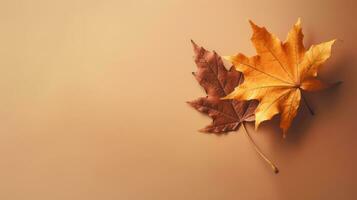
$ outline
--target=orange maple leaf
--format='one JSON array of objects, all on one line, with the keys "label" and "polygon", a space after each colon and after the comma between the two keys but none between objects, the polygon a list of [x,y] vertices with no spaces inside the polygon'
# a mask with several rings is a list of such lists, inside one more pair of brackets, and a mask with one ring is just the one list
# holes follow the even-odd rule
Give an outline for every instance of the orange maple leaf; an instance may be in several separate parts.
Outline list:
[{"label": "orange maple leaf", "polygon": [[259,27],[250,21],[253,32],[251,40],[257,52],[257,55],[250,57],[240,54],[224,57],[228,60],[231,61],[238,71],[242,72],[244,76],[244,82],[240,85],[231,93],[225,97],[229,99],[246,100],[250,100],[255,99],[259,100],[259,104],[255,112],[256,120],[255,122],[256,128],[264,121],[269,120],[275,115],[281,113],[280,127],[283,129],[284,137],[293,119],[297,113],[303,91],[315,91],[323,89],[330,86],[317,79],[317,73],[321,66],[331,55],[331,48],[335,40],[330,41],[311,46],[307,51],[303,44],[303,36],[300,18],[290,31],[285,42],[281,42],[277,37],[272,34],[264,27]]}]

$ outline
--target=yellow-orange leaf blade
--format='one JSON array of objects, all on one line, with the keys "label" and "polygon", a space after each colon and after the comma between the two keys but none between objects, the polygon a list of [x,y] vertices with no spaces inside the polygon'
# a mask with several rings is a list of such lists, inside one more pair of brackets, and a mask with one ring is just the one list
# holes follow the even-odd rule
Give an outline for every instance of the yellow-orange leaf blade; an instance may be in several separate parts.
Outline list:
[{"label": "yellow-orange leaf blade", "polygon": [[267,31],[265,27],[259,27],[250,21],[251,26],[253,31],[252,42],[257,52],[257,56],[248,57],[243,54],[238,54],[234,56],[224,57],[233,63],[237,70],[242,72],[244,76],[244,82],[240,85],[231,93],[225,97],[230,99],[249,100],[255,99],[259,100],[259,104],[255,112],[256,120],[256,129],[262,121],[270,120],[275,114],[281,114],[281,119],[280,126],[285,134],[286,133],[298,111],[301,98],[301,90],[314,91],[326,88],[327,85],[316,78],[318,69],[331,56],[331,48],[334,40],[313,46],[306,52],[303,43],[303,37],[300,18],[289,32],[286,41],[282,42],[275,36]]}]

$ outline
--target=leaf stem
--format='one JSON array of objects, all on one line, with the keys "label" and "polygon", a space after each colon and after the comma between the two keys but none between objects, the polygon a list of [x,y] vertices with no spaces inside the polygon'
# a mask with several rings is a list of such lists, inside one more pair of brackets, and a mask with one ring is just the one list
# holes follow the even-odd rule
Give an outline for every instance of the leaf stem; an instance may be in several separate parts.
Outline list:
[{"label": "leaf stem", "polygon": [[270,165],[273,170],[275,174],[279,173],[279,170],[275,164],[269,159],[267,157],[260,149],[254,141],[252,137],[250,135],[245,126],[245,125],[244,121],[242,124],[244,131],[249,139],[253,145],[255,150],[261,157],[262,158]]},{"label": "leaf stem", "polygon": [[301,93],[301,95],[303,99],[304,103],[308,109],[311,115],[312,115],[316,114],[314,112],[308,103],[303,93]]}]

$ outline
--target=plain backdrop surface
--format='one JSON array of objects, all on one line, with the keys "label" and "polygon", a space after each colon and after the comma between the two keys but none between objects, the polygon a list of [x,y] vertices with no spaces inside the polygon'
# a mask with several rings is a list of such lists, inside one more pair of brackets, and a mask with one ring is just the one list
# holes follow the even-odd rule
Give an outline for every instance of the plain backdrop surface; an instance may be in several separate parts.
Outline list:
[{"label": "plain backdrop surface", "polygon": [[[9,200],[147,200],[231,200],[235,199],[258,200],[312,200],[318,199],[331,200],[342,199],[351,200],[357,198],[357,157],[356,111],[357,53],[356,1],[338,0],[303,0],[297,1],[275,0],[267,1],[253,0],[201,1],[145,0],[141,1],[105,0],[101,1],[91,0],[0,0],[0,199]],[[196,132],[211,121],[186,105],[185,101],[206,95],[190,73],[196,69],[190,38],[210,50],[215,50],[224,56],[242,52],[252,56],[255,52],[250,41],[249,19],[265,26],[283,40],[299,16],[302,20],[306,46],[335,38],[339,39],[333,49],[333,54],[322,70],[321,77],[330,82],[344,80],[344,84],[337,88],[307,95],[308,100],[316,112],[316,116],[310,116],[303,105],[289,132],[287,139],[283,139],[276,120],[265,123],[256,133],[251,124],[248,128],[253,137],[267,155],[279,166],[281,173],[277,175],[260,159],[247,138],[241,131],[220,137]]]}]

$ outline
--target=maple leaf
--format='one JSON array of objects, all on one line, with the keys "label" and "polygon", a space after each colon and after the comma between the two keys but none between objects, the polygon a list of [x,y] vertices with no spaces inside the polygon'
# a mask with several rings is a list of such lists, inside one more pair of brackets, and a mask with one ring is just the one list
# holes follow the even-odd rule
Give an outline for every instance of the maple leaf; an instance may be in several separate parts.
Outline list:
[{"label": "maple leaf", "polygon": [[231,99],[248,100],[255,99],[259,100],[259,104],[255,112],[255,124],[257,129],[261,122],[271,119],[275,115],[281,113],[281,118],[280,127],[283,129],[284,137],[293,119],[296,115],[299,107],[302,91],[316,91],[331,86],[317,79],[317,72],[321,66],[331,55],[331,48],[335,40],[311,46],[309,50],[305,50],[303,43],[303,36],[300,19],[298,21],[290,31],[285,42],[281,42],[278,38],[267,31],[265,27],[260,27],[249,21],[253,30],[253,35],[251,39],[258,55],[252,57],[248,57],[242,54],[225,57],[232,62],[236,69],[244,74],[245,81],[230,94],[226,98]]},{"label": "maple leaf", "polygon": [[200,130],[201,132],[216,133],[223,133],[237,130],[242,122],[247,121],[247,122],[254,121],[254,111],[257,105],[257,101],[248,101],[226,100],[220,99],[233,91],[236,86],[243,80],[242,74],[234,69],[233,65],[229,71],[225,68],[221,57],[215,52],[208,51],[191,41],[192,43],[195,55],[195,62],[197,66],[197,72],[193,73],[196,79],[205,90],[207,94],[206,98],[205,96],[192,101],[186,102],[200,112],[209,115],[213,120],[211,124]]},{"label": "maple leaf", "polygon": [[229,71],[225,67],[221,57],[215,52],[210,52],[201,47],[200,47],[191,40],[195,55],[195,62],[197,66],[197,72],[193,73],[196,79],[205,90],[208,96],[204,97],[201,97],[195,100],[187,102],[187,103],[200,112],[210,116],[213,120],[211,124],[200,130],[201,132],[215,133],[217,134],[231,131],[235,131],[242,125],[245,133],[254,146],[254,147],[257,152],[271,167],[274,172],[278,174],[279,170],[273,162],[269,160],[265,154],[259,148],[250,135],[245,127],[244,122],[249,122],[254,121],[254,111],[259,103],[255,100],[247,101],[240,101],[233,99],[221,99],[233,91],[235,87],[243,81],[243,75],[232,66]]},{"label": "maple leaf", "polygon": [[224,98],[228,99],[249,100],[255,99],[260,102],[255,112],[255,120],[256,129],[264,121],[269,120],[275,115],[281,113],[281,118],[280,125],[285,136],[287,131],[290,126],[293,119],[296,116],[302,95],[302,91],[315,91],[323,89],[330,86],[317,79],[317,73],[321,66],[331,55],[331,48],[335,40],[330,41],[311,46],[307,51],[303,44],[303,36],[300,18],[288,33],[286,41],[282,42],[275,36],[267,31],[265,27],[259,27],[250,21],[253,32],[251,40],[257,52],[257,55],[250,57],[241,54],[225,57],[228,60],[232,62],[236,69],[244,74],[245,81],[240,85],[231,93]]}]

